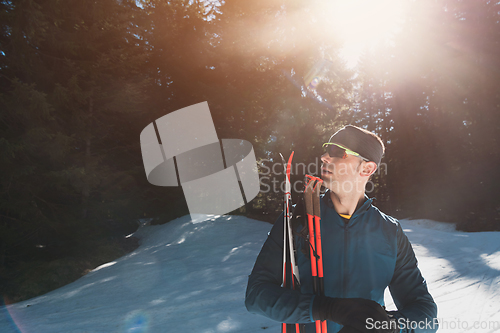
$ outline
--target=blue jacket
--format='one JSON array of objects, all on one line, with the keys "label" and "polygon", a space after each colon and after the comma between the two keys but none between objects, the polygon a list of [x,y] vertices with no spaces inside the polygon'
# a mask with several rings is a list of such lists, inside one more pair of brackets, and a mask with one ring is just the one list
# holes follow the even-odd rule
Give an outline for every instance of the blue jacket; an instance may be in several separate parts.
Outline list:
[{"label": "blue jacket", "polygon": [[[405,323],[401,332],[436,332],[437,326],[432,325],[437,315],[437,307],[428,291],[426,283],[417,266],[417,261],[410,243],[397,220],[383,213],[372,205],[372,199],[368,199],[355,212],[347,225],[337,213],[328,193],[321,198],[321,229],[323,253],[325,296],[335,297],[371,299],[384,306],[384,290],[388,286],[398,310],[393,313],[400,323]],[[307,323],[305,332],[315,332],[312,314],[313,295],[310,262],[309,258],[301,251],[306,245],[304,238],[295,236],[301,287],[300,291],[281,288],[282,278],[283,224],[282,217],[274,225],[260,252],[248,281],[245,304],[250,312],[260,314],[277,321],[289,323]],[[328,333],[338,332],[343,326],[328,321]]]}]

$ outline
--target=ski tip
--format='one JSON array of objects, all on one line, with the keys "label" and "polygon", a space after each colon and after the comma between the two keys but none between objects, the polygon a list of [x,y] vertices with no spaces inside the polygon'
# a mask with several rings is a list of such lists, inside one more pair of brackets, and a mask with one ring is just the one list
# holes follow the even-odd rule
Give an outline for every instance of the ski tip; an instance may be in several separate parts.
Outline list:
[{"label": "ski tip", "polygon": [[292,151],[290,156],[288,160],[288,165],[291,165],[292,160],[294,155],[294,151]]}]

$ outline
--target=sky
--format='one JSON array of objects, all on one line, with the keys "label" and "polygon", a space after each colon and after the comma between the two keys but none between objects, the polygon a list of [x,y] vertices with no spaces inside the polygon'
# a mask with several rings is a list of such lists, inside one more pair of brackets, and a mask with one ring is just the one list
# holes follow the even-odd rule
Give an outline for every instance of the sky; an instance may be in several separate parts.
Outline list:
[{"label": "sky", "polygon": [[[89,333],[188,332],[205,333],[228,332],[279,332],[280,324],[264,317],[249,313],[244,306],[246,283],[258,253],[271,228],[271,224],[238,216],[219,216],[199,215],[195,219],[185,216],[162,225],[141,227],[134,235],[140,239],[140,246],[133,252],[114,261],[101,265],[75,282],[41,296],[18,303],[0,307],[0,333],[72,333]],[[467,233],[455,231],[453,224],[422,220],[402,220],[401,223],[415,250],[421,271],[438,306],[438,316],[442,323],[439,332],[500,332],[500,232]],[[390,294],[386,293],[387,309],[395,309]]]}]

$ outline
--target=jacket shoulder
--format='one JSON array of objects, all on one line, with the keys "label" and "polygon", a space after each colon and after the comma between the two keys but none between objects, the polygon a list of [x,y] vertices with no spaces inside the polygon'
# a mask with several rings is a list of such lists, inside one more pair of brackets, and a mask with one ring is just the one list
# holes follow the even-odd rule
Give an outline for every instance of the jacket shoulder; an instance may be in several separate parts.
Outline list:
[{"label": "jacket shoulder", "polygon": [[386,227],[388,228],[395,229],[401,228],[401,226],[399,220],[391,216],[386,214],[381,211],[376,207],[372,205],[371,205],[370,209],[370,213],[371,217],[376,219]]}]

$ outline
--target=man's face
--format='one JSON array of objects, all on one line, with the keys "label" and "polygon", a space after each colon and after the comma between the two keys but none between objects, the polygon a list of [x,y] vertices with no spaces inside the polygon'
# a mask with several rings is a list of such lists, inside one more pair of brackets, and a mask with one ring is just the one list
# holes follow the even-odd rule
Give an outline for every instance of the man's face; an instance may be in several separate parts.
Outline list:
[{"label": "man's face", "polygon": [[322,162],[321,169],[321,177],[324,182],[324,186],[336,193],[344,193],[364,191],[364,185],[363,178],[361,175],[363,161],[361,158],[347,154],[345,158],[339,157],[331,157],[328,153],[324,153],[321,157]]}]

